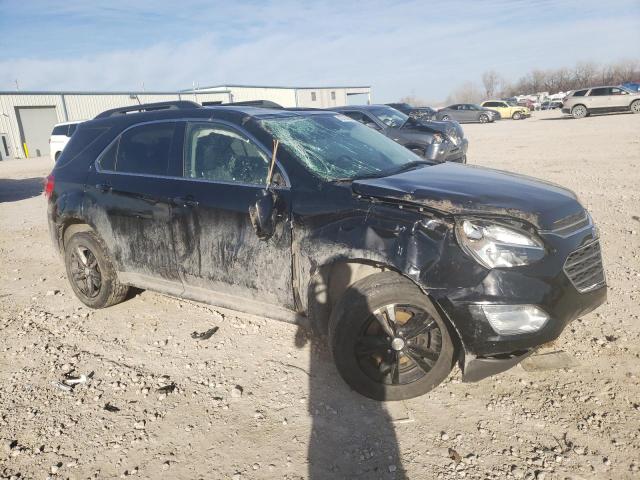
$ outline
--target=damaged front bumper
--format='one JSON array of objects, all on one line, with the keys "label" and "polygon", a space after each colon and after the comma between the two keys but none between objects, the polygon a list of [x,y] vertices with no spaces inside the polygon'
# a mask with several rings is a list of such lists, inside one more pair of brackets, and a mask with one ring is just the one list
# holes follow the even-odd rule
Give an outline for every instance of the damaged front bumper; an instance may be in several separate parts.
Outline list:
[{"label": "damaged front bumper", "polygon": [[440,143],[435,143],[430,145],[426,148],[425,157],[429,160],[437,162],[443,162],[447,161],[461,163],[466,163],[466,155],[468,148],[468,140],[465,138],[461,138],[457,145],[448,139]]},{"label": "damaged front bumper", "polygon": [[[540,346],[557,339],[570,322],[592,311],[607,300],[607,286],[597,238],[579,234],[568,238],[561,238],[556,235],[547,235],[547,240],[555,251],[546,260],[519,268],[498,268],[486,271],[475,286],[431,293],[442,313],[447,316],[458,333],[464,352],[462,361],[463,381],[476,381],[511,368],[529,355]],[[491,311],[505,312],[502,318],[511,330],[500,330],[495,318],[487,318]],[[522,314],[524,306],[534,315],[530,318]]]}]

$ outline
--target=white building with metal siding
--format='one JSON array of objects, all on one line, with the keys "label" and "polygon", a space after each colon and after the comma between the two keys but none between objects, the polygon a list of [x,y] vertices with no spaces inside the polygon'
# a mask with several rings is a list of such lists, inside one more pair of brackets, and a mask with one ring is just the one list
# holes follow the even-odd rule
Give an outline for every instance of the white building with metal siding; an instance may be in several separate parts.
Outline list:
[{"label": "white building with metal siding", "polygon": [[193,93],[179,92],[0,92],[0,160],[8,158],[20,158],[31,157],[48,155],[48,139],[55,123],[79,120],[88,120],[108,109],[145,103],[150,103],[175,100],[189,100],[201,103],[228,103],[231,99],[228,91],[220,90],[215,92],[197,92]]},{"label": "white building with metal siding", "polygon": [[337,106],[343,106],[349,104],[349,97],[359,96],[359,103],[371,103],[371,87],[367,86],[301,87],[267,86],[225,84],[221,85],[185,90],[185,92],[211,93],[221,91],[228,91],[232,102],[238,102],[256,100],[269,100],[287,108],[292,107],[326,108]]},{"label": "white building with metal siding", "polygon": [[371,103],[371,87],[365,86],[297,87],[235,85],[221,85],[187,90],[179,92],[0,92],[0,159],[34,157],[48,154],[48,139],[55,123],[90,119],[108,109],[146,103],[150,103],[175,100],[190,100],[203,104],[210,104],[260,100],[268,100],[285,107],[299,107],[324,108],[349,104],[352,99],[356,98],[358,103]]}]

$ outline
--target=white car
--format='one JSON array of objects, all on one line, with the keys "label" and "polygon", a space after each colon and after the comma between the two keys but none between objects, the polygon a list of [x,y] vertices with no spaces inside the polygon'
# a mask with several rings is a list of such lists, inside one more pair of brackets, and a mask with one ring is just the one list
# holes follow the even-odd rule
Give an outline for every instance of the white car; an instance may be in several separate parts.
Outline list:
[{"label": "white car", "polygon": [[50,146],[50,158],[57,161],[64,148],[75,131],[78,124],[82,123],[82,121],[74,121],[72,122],[68,122],[56,124],[53,129],[49,142]]}]

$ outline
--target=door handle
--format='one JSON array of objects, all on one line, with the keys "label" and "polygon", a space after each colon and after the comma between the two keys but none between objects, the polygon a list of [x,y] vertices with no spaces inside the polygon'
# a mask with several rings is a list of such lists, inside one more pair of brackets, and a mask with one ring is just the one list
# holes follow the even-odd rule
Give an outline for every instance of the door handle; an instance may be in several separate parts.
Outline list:
[{"label": "door handle", "polygon": [[112,186],[108,184],[97,184],[96,187],[97,190],[101,192],[106,193],[112,191]]},{"label": "door handle", "polygon": [[187,196],[185,197],[175,197],[171,199],[172,204],[176,206],[189,208],[193,208],[198,206],[199,204],[200,203],[191,196]]}]

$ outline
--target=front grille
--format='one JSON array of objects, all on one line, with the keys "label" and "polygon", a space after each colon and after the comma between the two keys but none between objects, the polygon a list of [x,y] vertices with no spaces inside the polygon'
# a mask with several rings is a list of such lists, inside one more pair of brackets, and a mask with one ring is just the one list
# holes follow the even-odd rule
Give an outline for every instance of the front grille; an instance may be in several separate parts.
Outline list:
[{"label": "front grille", "polygon": [[570,254],[565,262],[564,269],[565,273],[575,287],[580,293],[584,293],[593,290],[602,286],[606,283],[600,248],[598,241],[595,241],[576,250]]},{"label": "front grille", "polygon": [[590,219],[586,211],[582,211],[564,218],[555,222],[551,231],[553,233],[565,237],[570,235],[582,229],[590,224]]}]

